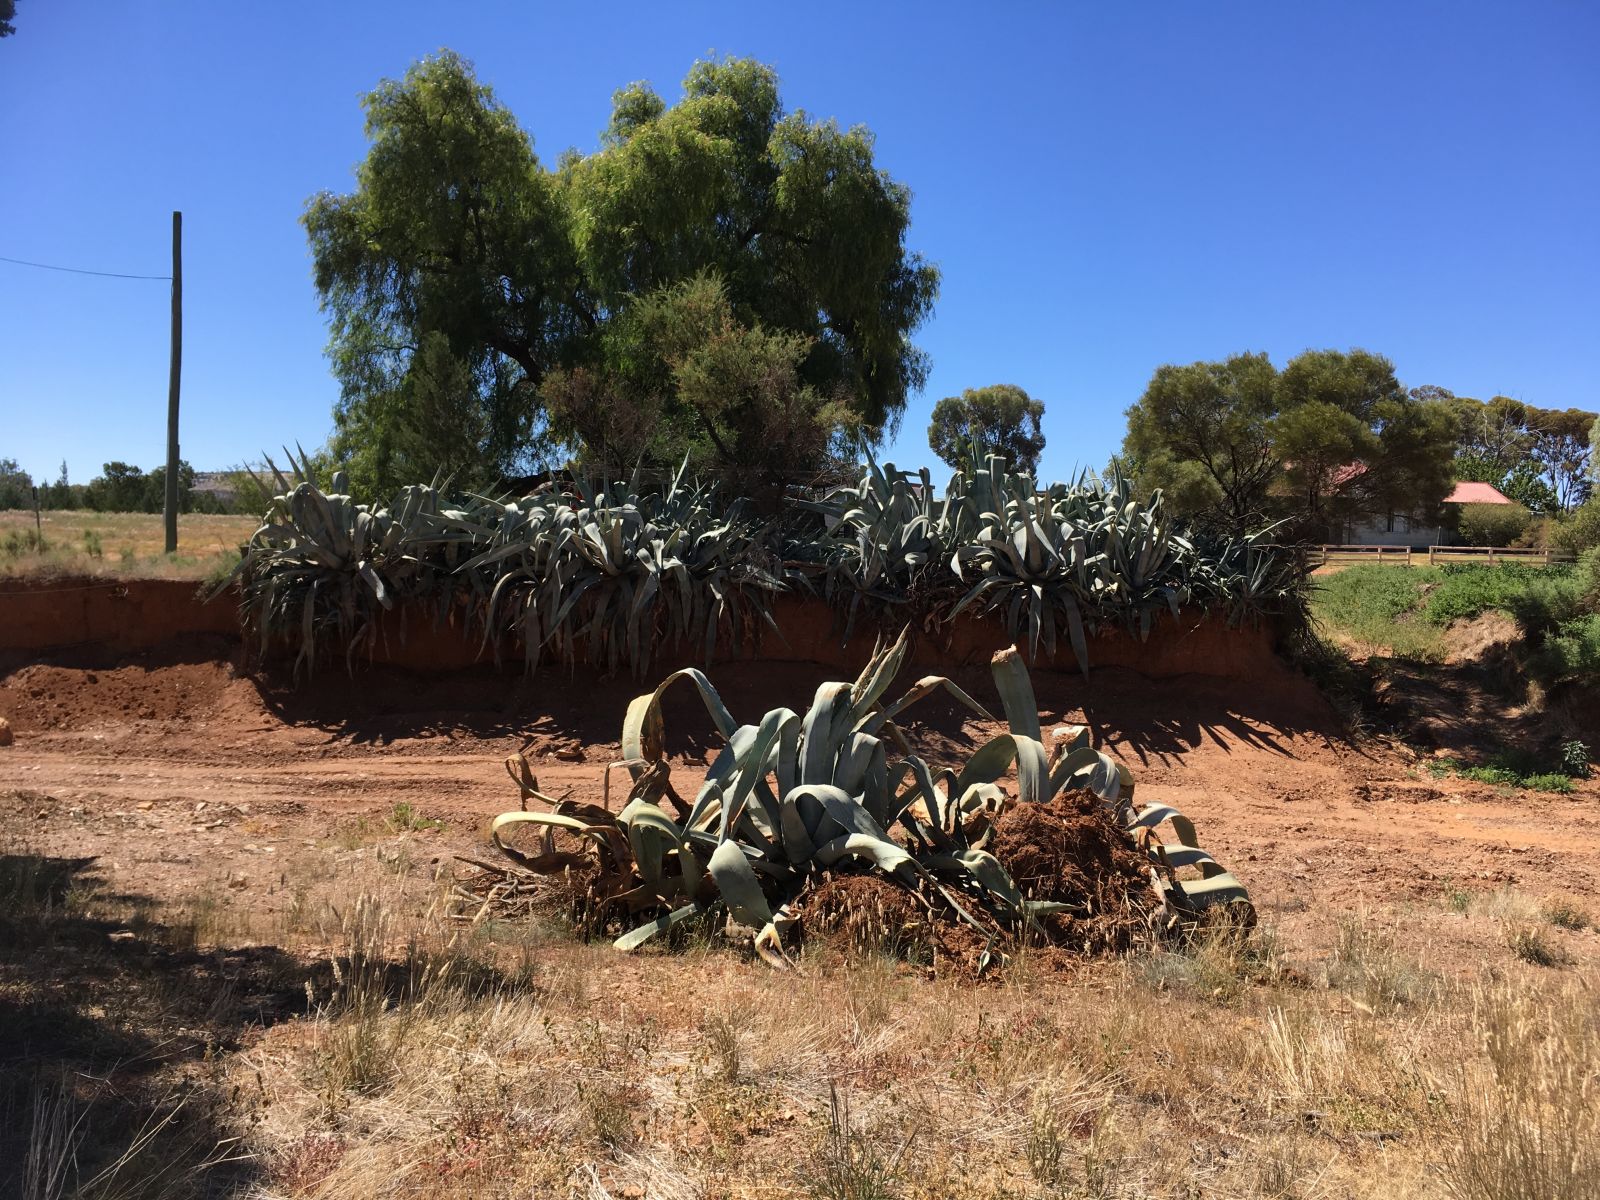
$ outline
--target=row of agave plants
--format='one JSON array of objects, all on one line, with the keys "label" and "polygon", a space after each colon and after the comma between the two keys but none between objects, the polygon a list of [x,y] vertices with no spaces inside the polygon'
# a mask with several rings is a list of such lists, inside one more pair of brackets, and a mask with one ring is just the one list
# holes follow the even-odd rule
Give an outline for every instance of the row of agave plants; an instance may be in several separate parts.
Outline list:
[{"label": "row of agave plants", "polygon": [[1304,612],[1305,575],[1296,551],[1270,543],[1268,533],[1222,542],[1189,537],[1165,510],[1160,493],[1138,500],[1126,479],[1041,486],[992,456],[983,466],[955,473],[940,494],[926,469],[915,475],[869,461],[857,483],[792,498],[777,517],[763,517],[709,486],[678,476],[658,485],[561,483],[519,498],[454,497],[436,485],[406,486],[384,508],[355,503],[338,472],[325,492],[298,460],[295,483],[278,474],[280,489],[236,569],[245,623],[266,642],[287,637],[297,646],[296,671],[313,666],[323,649],[337,646],[352,660],[380,634],[376,615],[399,604],[431,606],[441,620],[464,617],[489,654],[518,644],[531,670],[546,656],[642,673],[665,642],[691,645],[710,659],[720,642],[742,643],[770,623],[769,600],[784,591],[820,592],[843,613],[846,636],[864,612],[877,624],[915,619],[924,626],[970,611],[998,616],[1012,639],[1052,656],[1063,631],[1080,665],[1088,669],[1088,638],[1105,626],[1146,637],[1161,614],[1191,607],[1234,623],[1272,613],[1296,618]]}]

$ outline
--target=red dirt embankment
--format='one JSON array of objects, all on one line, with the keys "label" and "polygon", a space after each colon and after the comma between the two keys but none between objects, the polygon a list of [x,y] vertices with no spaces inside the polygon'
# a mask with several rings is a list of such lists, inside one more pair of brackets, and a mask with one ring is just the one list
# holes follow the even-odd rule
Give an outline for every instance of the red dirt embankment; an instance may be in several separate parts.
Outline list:
[{"label": "red dirt embankment", "polygon": [[[72,647],[95,647],[121,652],[149,650],[195,634],[239,637],[237,598],[231,591],[208,601],[206,588],[187,581],[58,579],[38,582],[10,581],[0,592],[0,656],[15,660]],[[1159,620],[1146,642],[1111,628],[1089,640],[1090,667],[1123,667],[1153,679],[1192,675],[1240,679],[1275,678],[1284,670],[1274,651],[1274,632],[1265,625],[1229,629],[1222,619],[1186,612],[1180,618]],[[780,596],[771,611],[781,633],[765,630],[758,655],[763,661],[825,664],[855,674],[871,654],[873,639],[865,620],[845,643],[835,613],[818,597]],[[475,634],[412,609],[383,616],[371,661],[418,671],[451,671],[483,664],[490,657]],[[983,664],[1010,641],[998,621],[961,618],[954,623],[918,633],[910,666],[939,671]],[[706,665],[698,647],[671,644],[659,648],[650,673],[659,675],[681,666]],[[1076,672],[1078,666],[1064,636],[1053,658],[1041,654],[1034,669]],[[740,652],[725,643],[712,661],[722,663],[753,657],[748,643]],[[521,672],[521,651],[511,648],[503,656],[509,671]]]},{"label": "red dirt embankment", "polygon": [[183,580],[100,580],[72,577],[41,580],[0,580],[0,653],[9,657],[76,646],[92,645],[125,652],[146,649],[170,640],[197,634],[238,635],[239,627],[236,603],[227,595],[210,604],[204,603],[205,585]]}]

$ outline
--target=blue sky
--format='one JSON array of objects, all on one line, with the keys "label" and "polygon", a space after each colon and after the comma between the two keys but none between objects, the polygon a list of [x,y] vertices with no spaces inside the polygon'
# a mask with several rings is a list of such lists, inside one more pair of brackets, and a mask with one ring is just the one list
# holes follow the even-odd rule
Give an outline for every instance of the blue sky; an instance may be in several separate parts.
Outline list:
[{"label": "blue sky", "polygon": [[[1045,474],[1103,464],[1122,438],[1124,412],[1158,365],[1263,349],[1280,362],[1306,347],[1364,347],[1390,355],[1407,384],[1436,383],[1470,395],[1511,394],[1545,407],[1600,406],[1600,67],[1600,7],[1580,0],[1503,3],[754,4],[336,3],[315,6],[19,0],[16,36],[0,41],[0,255],[110,271],[165,273],[171,209],[185,211],[184,456],[201,469],[231,465],[286,442],[321,443],[335,396],[299,213],[313,191],[347,189],[364,148],[359,95],[440,46],[465,54],[527,128],[547,163],[565,147],[594,148],[615,88],[645,78],[671,99],[693,59],[712,51],[759,57],[779,68],[787,105],[875,130],[880,164],[914,190],[912,244],[944,269],[937,314],[918,336],[934,369],[888,456],[903,466],[927,461],[926,416],[938,397],[992,382],[1016,382],[1047,402]],[[52,477],[63,457],[80,483],[111,458],[153,467],[164,455],[168,299],[164,284],[60,275],[0,263],[0,455]]]}]

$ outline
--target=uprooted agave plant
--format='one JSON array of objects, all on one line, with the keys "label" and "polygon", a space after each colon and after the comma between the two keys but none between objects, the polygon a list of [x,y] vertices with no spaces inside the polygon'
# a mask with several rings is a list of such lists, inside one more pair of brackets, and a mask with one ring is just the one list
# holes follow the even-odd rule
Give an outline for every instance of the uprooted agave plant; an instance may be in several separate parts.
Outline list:
[{"label": "uprooted agave plant", "polygon": [[[783,937],[796,920],[796,902],[808,883],[828,869],[877,871],[916,893],[933,913],[968,924],[986,939],[985,961],[994,961],[1009,940],[1042,927],[1039,918],[1074,906],[1026,896],[987,847],[997,818],[1010,804],[1041,804],[1064,792],[1085,789],[1098,798],[1150,862],[1152,880],[1170,922],[1193,917],[1212,905],[1250,906],[1244,887],[1197,845],[1193,823],[1165,805],[1133,806],[1133,780],[1125,767],[1091,746],[1085,728],[1059,728],[1047,754],[1028,672],[1015,646],[996,654],[991,666],[1010,729],[979,748],[959,771],[933,768],[911,752],[894,718],[941,687],[983,717],[989,713],[946,677],[926,676],[891,704],[883,698],[909,653],[907,631],[892,646],[880,645],[856,681],[823,683],[806,714],[775,708],[754,724],[738,724],[704,673],[681,669],[628,706],[621,743],[633,786],[622,809],[543,796],[522,754],[507,763],[522,792],[523,808],[494,819],[490,840],[520,869],[546,876],[591,869],[586,900],[594,928],[623,930],[614,945],[629,951],[685,921],[724,909],[731,925],[751,931],[756,952],[774,966],[788,963]],[[694,683],[725,743],[691,804],[682,800],[671,784],[661,706],[663,694],[680,679]],[[1002,786],[1015,764],[1016,799]],[[550,811],[527,811],[529,800],[545,803]],[[517,843],[531,831],[534,845]]]}]

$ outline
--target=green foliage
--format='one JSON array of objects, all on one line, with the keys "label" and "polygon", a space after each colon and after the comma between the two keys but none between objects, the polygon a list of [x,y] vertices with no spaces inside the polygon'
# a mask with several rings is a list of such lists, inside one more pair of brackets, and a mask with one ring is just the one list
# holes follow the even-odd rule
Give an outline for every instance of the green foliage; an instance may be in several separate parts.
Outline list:
[{"label": "green foliage", "polygon": [[[825,871],[877,871],[915,894],[930,914],[969,925],[988,944],[982,959],[992,962],[1023,933],[1046,934],[1040,918],[1075,908],[1064,901],[1027,897],[988,848],[996,817],[1012,802],[1001,784],[1016,766],[1017,804],[1047,803],[1061,792],[1088,790],[1147,855],[1171,917],[1193,916],[1210,905],[1249,904],[1244,888],[1196,844],[1193,823],[1165,805],[1134,808],[1132,774],[1090,744],[1086,728],[1059,729],[1047,753],[1029,676],[1015,648],[997,653],[990,665],[1010,730],[984,744],[957,770],[936,770],[909,751],[894,721],[910,705],[940,689],[987,717],[976,701],[941,676],[923,678],[893,704],[883,699],[910,652],[905,630],[893,645],[880,645],[855,682],[822,683],[806,713],[776,708],[752,724],[738,724],[704,673],[681,669],[627,707],[620,748],[634,784],[621,810],[541,795],[524,758],[511,761],[523,806],[494,820],[490,838],[519,868],[556,877],[590,864],[588,910],[594,931],[613,934],[618,949],[632,950],[681,923],[719,911],[751,933],[755,950],[772,965],[787,965],[783,938],[797,920],[796,902]],[[661,698],[680,680],[694,684],[723,742],[691,804],[680,800],[669,781]],[[1177,840],[1163,847],[1143,834],[1169,824]],[[1174,866],[1198,866],[1200,879],[1178,880]],[[531,847],[512,844],[518,833],[539,835]],[[558,831],[582,849],[558,848]],[[550,809],[529,811],[530,800]]]},{"label": "green foliage", "polygon": [[1575,615],[1581,598],[1581,583],[1575,571],[1565,566],[1537,567],[1518,564],[1451,564],[1435,569],[1428,581],[1435,583],[1421,611],[1426,620],[1436,625],[1446,625],[1455,620],[1469,619],[1496,608],[1516,618],[1525,631],[1538,634]]},{"label": "green foliage", "polygon": [[1571,794],[1574,790],[1571,772],[1543,770],[1528,755],[1499,752],[1482,765],[1471,765],[1450,756],[1429,761],[1428,770],[1436,777],[1453,774],[1465,779],[1497,787],[1513,787],[1553,794]]},{"label": "green foliage", "polygon": [[0,37],[12,36],[15,32],[14,20],[15,14],[15,0],[0,0]]},{"label": "green foliage", "polygon": [[807,337],[748,326],[737,320],[724,281],[707,273],[650,294],[612,321],[598,340],[603,360],[595,365],[553,370],[539,392],[553,423],[577,438],[584,470],[616,474],[637,463],[687,462],[691,470],[713,470],[736,491],[750,492],[776,478],[788,478],[822,464],[837,432],[853,424],[848,407],[824,398],[803,380],[804,365],[815,344]]},{"label": "green foliage", "polygon": [[1590,500],[1565,516],[1552,531],[1551,540],[1560,548],[1577,553],[1600,547],[1600,498]]},{"label": "green foliage", "polygon": [[1600,677],[1600,613],[1592,613],[1563,623],[1546,641],[1530,662],[1530,667],[1537,676],[1550,683],[1586,683],[1592,686]]},{"label": "green foliage", "polygon": [[1328,538],[1343,520],[1388,512],[1424,512],[1436,507],[1448,491],[1455,422],[1442,400],[1418,399],[1400,387],[1389,360],[1362,350],[1304,352],[1277,372],[1265,354],[1243,354],[1224,361],[1158,368],[1140,401],[1130,408],[1123,456],[1140,478],[1163,488],[1180,514],[1237,534],[1273,518],[1288,519],[1299,534]]},{"label": "green foliage", "polygon": [[1238,539],[1186,538],[1157,493],[1146,502],[1134,499],[1129,481],[1119,475],[1103,486],[1080,481],[1037,488],[1030,476],[1007,469],[1004,460],[992,456],[982,467],[955,473],[940,498],[926,469],[916,476],[871,462],[858,484],[836,488],[803,506],[822,515],[824,529],[815,544],[798,546],[792,558],[808,552],[824,572],[826,595],[847,608],[850,624],[865,603],[912,607],[920,615],[948,621],[967,609],[999,616],[1013,639],[1054,656],[1058,634],[1065,634],[1080,665],[1088,670],[1087,637],[1106,625],[1117,626],[1145,639],[1162,611],[1176,615],[1183,606],[1224,613],[1231,623],[1272,611],[1298,620],[1303,611],[1303,574],[1298,560],[1260,534]]},{"label": "green foliage", "polygon": [[1522,504],[1473,503],[1461,505],[1458,520],[1458,529],[1467,545],[1502,547],[1510,546],[1526,533],[1532,519],[1532,512]]},{"label": "green foliage", "polygon": [[1576,778],[1588,778],[1591,773],[1590,761],[1591,755],[1589,746],[1581,740],[1573,739],[1561,744],[1559,756],[1559,767],[1562,772]]},{"label": "green foliage", "polygon": [[34,503],[33,496],[33,481],[30,473],[22,470],[15,459],[0,459],[0,511],[11,509],[31,509]]},{"label": "green foliage", "polygon": [[993,454],[1005,458],[1012,470],[1033,475],[1046,441],[1040,427],[1044,411],[1044,402],[1031,398],[1022,388],[1007,383],[966,390],[958,397],[945,397],[934,407],[928,433],[929,446],[951,468],[977,467]]},{"label": "green foliage", "polygon": [[35,554],[42,555],[48,551],[50,543],[34,529],[28,528],[21,530],[10,530],[1,544],[0,548],[8,558],[18,558],[25,554]]},{"label": "green foliage", "polygon": [[[123,462],[110,462],[103,465],[103,473],[83,489],[83,507],[100,512],[134,512],[157,513],[165,509],[165,466],[158,467],[147,474],[140,468]],[[180,460],[179,477],[179,511],[185,513],[194,511],[197,494],[193,491],[195,472],[188,462]],[[59,488],[68,490],[64,470]]]},{"label": "green foliage", "polygon": [[[539,161],[528,136],[461,57],[445,51],[380,86],[365,99],[370,147],[352,194],[313,196],[304,217],[331,335],[330,356],[342,386],[336,450],[356,468],[358,486],[383,495],[402,481],[434,475],[406,447],[429,448],[428,429],[453,421],[451,455],[484,477],[461,482],[480,487],[550,459],[569,443],[601,461],[611,448],[587,445],[580,398],[597,394],[614,406],[645,403],[630,427],[693,412],[732,361],[731,390],[714,396],[729,411],[765,401],[751,376],[772,362],[797,377],[777,389],[785,401],[869,437],[894,422],[928,370],[909,336],[931,313],[938,271],[905,248],[910,192],[875,165],[872,134],[784,111],[774,71],[750,60],[703,61],[694,66],[675,105],[640,83],[618,91],[600,150],[586,156],[569,151],[553,171]],[[635,308],[702,277],[724,289],[729,319],[699,337],[698,367],[674,362],[651,341],[650,319]],[[649,428],[629,430],[657,468],[680,462],[686,436],[715,442],[709,431],[678,422],[656,439]],[[739,465],[732,445],[715,449],[723,467]],[[703,388],[691,396],[681,367]],[[412,383],[415,373],[430,373],[437,382]],[[569,401],[546,410],[549,395]]]},{"label": "green foliage", "polygon": [[246,622],[265,638],[291,633],[301,646],[296,669],[311,665],[319,645],[331,641],[353,655],[374,636],[373,616],[401,601],[419,601],[443,612],[461,602],[489,648],[520,642],[531,670],[548,649],[570,664],[583,655],[591,664],[644,670],[660,638],[687,639],[712,653],[719,637],[739,638],[755,630],[761,596],[792,586],[816,587],[847,613],[847,634],[864,606],[909,611],[925,621],[949,620],[968,608],[999,614],[1013,637],[1053,655],[1060,630],[1086,668],[1088,634],[1113,624],[1146,638],[1161,612],[1188,607],[1236,622],[1272,612],[1297,620],[1303,609],[1303,571],[1297,557],[1259,537],[1227,540],[1187,539],[1164,510],[1160,496],[1137,502],[1120,476],[1107,487],[1056,484],[1042,490],[995,458],[982,469],[955,474],[939,498],[926,471],[918,477],[870,463],[861,481],[788,506],[775,521],[761,524],[715,489],[687,485],[682,472],[665,487],[565,485],[511,502],[450,498],[435,485],[403,488],[387,508],[356,504],[338,474],[329,495],[315,487],[316,470],[302,458],[294,463],[302,482],[291,488],[287,478],[240,565]]},{"label": "green foliage", "polygon": [[377,636],[376,615],[404,600],[433,606],[442,615],[458,603],[496,655],[506,638],[520,643],[530,670],[550,651],[569,664],[582,654],[596,667],[645,669],[662,640],[692,640],[712,655],[719,637],[740,640],[766,612],[750,595],[781,590],[783,582],[770,571],[760,525],[713,492],[675,480],[662,491],[581,487],[526,496],[506,503],[474,497],[453,505],[436,487],[416,485],[400,490],[386,508],[357,504],[344,490],[346,479],[336,472],[330,494],[316,487],[314,469],[302,459],[295,466],[304,480],[275,499],[239,565],[244,620],[268,646],[273,636],[292,636],[298,644],[295,671],[313,667],[319,648],[329,643],[343,648],[348,663]]}]

